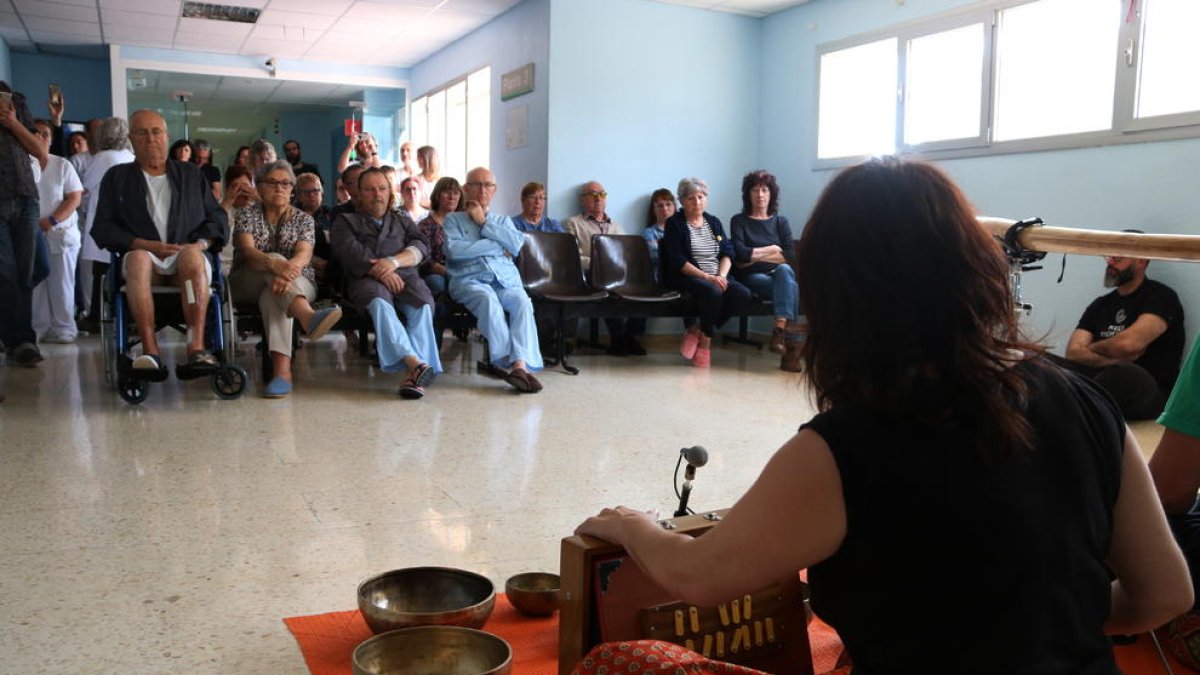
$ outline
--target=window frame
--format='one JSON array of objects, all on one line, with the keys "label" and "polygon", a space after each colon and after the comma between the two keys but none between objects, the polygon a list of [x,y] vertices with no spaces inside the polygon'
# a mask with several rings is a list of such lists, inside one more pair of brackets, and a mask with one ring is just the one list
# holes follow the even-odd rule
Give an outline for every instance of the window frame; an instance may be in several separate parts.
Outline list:
[{"label": "window frame", "polygon": [[[811,169],[816,170],[840,168],[861,161],[864,155],[819,158],[821,57],[826,53],[890,38],[897,38],[899,51],[895,153],[931,160],[938,160],[1025,153],[1194,138],[1200,137],[1200,110],[1136,119],[1137,83],[1140,73],[1145,11],[1156,0],[1121,0],[1122,15],[1128,14],[1130,1],[1136,2],[1134,21],[1122,23],[1112,61],[1116,74],[1112,124],[1108,129],[995,142],[992,138],[995,111],[998,56],[995,50],[1000,11],[1041,0],[991,0],[817,45],[813,90],[811,142]],[[954,29],[982,21],[986,31],[982,92],[981,125],[983,133],[979,139],[956,139],[908,145],[903,144],[908,43],[913,38]],[[1127,64],[1126,49],[1132,48],[1133,65]]]},{"label": "window frame", "polygon": [[[477,155],[480,146],[489,159],[491,155],[491,107],[490,102],[491,80],[491,64],[485,64],[432,88],[413,99],[411,107],[408,111],[409,123],[406,127],[410,132],[408,139],[416,145],[434,145],[440,156],[443,175],[451,175],[446,168],[454,164],[461,164],[465,167],[464,172],[471,169],[470,158]],[[429,143],[429,133],[432,126],[429,122],[429,99],[440,94],[443,98],[442,123],[443,132],[448,136],[450,128],[450,90],[460,85],[463,87],[464,110],[461,130],[463,141],[461,161],[450,162],[447,157],[449,142],[445,140],[440,146]],[[471,109],[473,100],[482,103],[490,123],[482,126],[486,131],[486,136],[477,147],[471,133]],[[477,96],[473,98],[470,82],[471,78],[486,71],[487,75],[481,80],[486,83],[488,93],[486,97]],[[424,106],[420,114],[424,116],[424,138],[418,141],[411,132],[414,127],[412,121],[417,112],[418,106]],[[472,153],[473,146],[477,152]]]}]

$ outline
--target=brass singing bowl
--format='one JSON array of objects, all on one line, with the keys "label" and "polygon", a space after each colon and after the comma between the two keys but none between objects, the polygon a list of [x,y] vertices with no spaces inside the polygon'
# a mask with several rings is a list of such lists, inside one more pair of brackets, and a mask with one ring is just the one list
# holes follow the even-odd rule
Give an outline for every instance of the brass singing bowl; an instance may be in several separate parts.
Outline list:
[{"label": "brass singing bowl", "polygon": [[506,641],[492,634],[477,630],[454,626],[422,626],[383,633],[368,639],[355,648],[352,659],[353,675],[511,675],[513,650]]},{"label": "brass singing bowl", "polygon": [[495,587],[490,580],[478,574],[464,570],[438,567],[416,567],[390,571],[368,578],[359,585],[357,594],[359,609],[369,627],[377,634],[404,628],[433,625],[442,625],[476,628],[482,627],[492,613],[495,602]]},{"label": "brass singing bowl", "polygon": [[561,584],[559,575],[539,572],[531,572],[516,575],[508,579],[505,586],[506,595],[511,604],[519,611],[530,616],[549,616],[559,609],[560,605],[559,595]]}]

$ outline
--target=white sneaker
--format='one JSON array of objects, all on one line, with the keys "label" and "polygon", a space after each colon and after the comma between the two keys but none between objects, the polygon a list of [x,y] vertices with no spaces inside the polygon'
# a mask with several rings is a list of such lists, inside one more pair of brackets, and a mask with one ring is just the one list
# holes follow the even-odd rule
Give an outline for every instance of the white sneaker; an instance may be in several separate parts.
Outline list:
[{"label": "white sneaker", "polygon": [[76,342],[76,337],[71,335],[53,334],[49,334],[40,341],[42,342],[56,344],[72,344]]}]

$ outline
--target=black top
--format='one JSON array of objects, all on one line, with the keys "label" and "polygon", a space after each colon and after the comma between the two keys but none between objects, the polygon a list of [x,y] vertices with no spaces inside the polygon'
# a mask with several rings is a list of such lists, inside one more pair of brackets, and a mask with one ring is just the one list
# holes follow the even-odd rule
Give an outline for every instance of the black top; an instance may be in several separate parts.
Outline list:
[{"label": "black top", "polygon": [[[30,155],[13,133],[8,128],[0,128],[0,199],[20,196],[38,198],[37,184],[34,178]],[[37,132],[24,96],[17,92],[12,92],[12,103],[17,121],[33,133]]]},{"label": "black top", "polygon": [[[159,241],[160,236],[147,206],[147,184],[141,167],[136,161],[111,167],[102,178],[97,209],[90,235],[100,247],[116,253],[130,250],[134,238]],[[210,240],[212,253],[218,252],[229,239],[228,215],[214,197],[210,185],[195,164],[167,159],[166,172],[171,189],[167,243],[182,244],[193,243],[202,239]]]},{"label": "black top", "polygon": [[929,672],[929,664],[945,664],[944,672],[1098,675],[1119,673],[1102,626],[1110,611],[1110,579],[1105,560],[1110,547],[1114,505],[1119,491],[1124,425],[1120,410],[1095,384],[1041,360],[1016,366],[1030,381],[1031,398],[1026,413],[1035,433],[1035,449],[1026,457],[986,460],[973,448],[971,433],[950,423],[934,428],[891,423],[858,410],[840,409],[822,413],[807,424],[829,444],[840,472],[847,515],[847,535],[837,553],[809,570],[813,610],[839,632],[855,667],[854,675]]},{"label": "black top", "polygon": [[[737,214],[731,219],[730,234],[735,253],[733,260],[737,263],[751,262],[753,249],[774,245],[780,246],[783,255],[789,264],[793,263],[794,252],[793,235],[787,218],[777,214],[764,219],[752,218],[744,214]],[[769,273],[779,264],[759,261],[745,267],[734,266],[735,277],[753,273]]]},{"label": "black top", "polygon": [[1145,369],[1153,376],[1164,395],[1169,395],[1178,376],[1185,340],[1183,308],[1177,295],[1172,289],[1162,283],[1146,278],[1134,293],[1121,297],[1116,289],[1089,304],[1076,328],[1090,332],[1096,341],[1115,336],[1133,324],[1140,315],[1147,313],[1156,315],[1168,324],[1167,330],[1149,345],[1143,354],[1134,363]]},{"label": "black top", "polygon": [[210,183],[221,183],[221,174],[219,169],[210,163],[207,163],[203,165],[199,165],[199,167],[206,180]]},{"label": "black top", "polygon": [[[689,228],[684,213],[681,209],[666,221],[663,238],[659,241],[659,253],[662,278],[667,286],[674,287],[684,276],[682,269],[685,263],[689,262],[695,266],[700,267],[692,254]],[[726,236],[720,220],[707,212],[703,212],[703,218],[711,230],[718,245],[718,262],[721,257],[733,257],[734,253],[732,244]]]},{"label": "black top", "polygon": [[311,173],[316,175],[320,179],[320,174],[317,166],[314,164],[302,161],[299,166],[292,165],[294,175],[298,176],[304,173]]}]

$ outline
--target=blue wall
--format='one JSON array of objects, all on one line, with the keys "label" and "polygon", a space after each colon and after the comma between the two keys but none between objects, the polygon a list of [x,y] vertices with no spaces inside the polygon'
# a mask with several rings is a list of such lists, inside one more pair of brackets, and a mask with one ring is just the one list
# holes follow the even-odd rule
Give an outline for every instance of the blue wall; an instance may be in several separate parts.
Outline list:
[{"label": "blue wall", "polygon": [[[519,213],[519,190],[528,181],[547,182],[549,110],[550,32],[551,0],[526,0],[497,18],[412,68],[411,98],[419,97],[451,80],[458,78],[485,66],[491,66],[491,133],[490,166],[500,186],[493,203],[496,210],[507,213]],[[531,62],[535,65],[535,84],[533,92],[505,102],[500,101],[500,79],[503,74]],[[526,147],[507,149],[505,134],[508,110],[527,105],[529,136]]]},{"label": "blue wall", "polygon": [[741,16],[638,0],[555,0],[551,17],[549,208],[553,215],[564,217],[579,212],[578,188],[592,178],[606,185],[609,215],[628,233],[641,233],[650,193],[661,186],[674,190],[681,177],[698,176],[710,184],[709,210],[726,222],[740,207],[740,177],[758,166],[758,111],[762,105],[759,49],[761,21]]},{"label": "blue wall", "polygon": [[[1200,140],[1183,140],[941,161],[939,165],[956,179],[982,214],[1013,218],[1041,215],[1048,224],[1099,229],[1139,228],[1152,233],[1199,234],[1200,191],[1196,190],[1193,166],[1200,151]],[[817,45],[974,3],[963,0],[909,0],[901,6],[893,0],[815,0],[764,19],[762,69],[764,81],[776,84],[762,94],[772,102],[759,108],[761,162],[780,177],[786,214],[799,226],[833,172],[811,169],[815,140]],[[1033,336],[1045,335],[1060,353],[1086,303],[1106,291],[1100,286],[1104,263],[1098,257],[1070,256],[1062,285],[1056,283],[1060,254],[1047,257],[1047,270],[1024,275],[1025,298],[1036,306],[1028,325]],[[1194,337],[1200,324],[1200,264],[1156,262],[1149,267],[1149,274],[1175,288],[1184,303],[1188,335]]]},{"label": "blue wall", "polygon": [[112,116],[111,74],[108,59],[93,59],[46,54],[34,54],[15,52],[10,55],[14,89],[24,92],[29,100],[31,110],[36,117],[45,117],[48,113],[45,103],[48,96],[48,84],[56,82],[62,86],[66,106],[64,119],[81,121],[96,117]]},{"label": "blue wall", "polygon": [[307,161],[317,164],[322,178],[326,202],[332,204],[335,197],[335,175],[336,163],[345,145],[342,121],[347,115],[343,110],[314,110],[312,111],[287,111],[280,115],[280,138],[276,151],[283,160],[283,143],[288,139],[295,139],[300,143],[303,158]]}]

